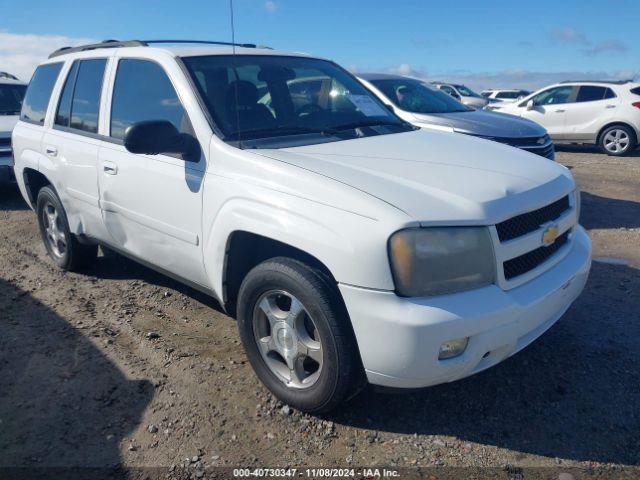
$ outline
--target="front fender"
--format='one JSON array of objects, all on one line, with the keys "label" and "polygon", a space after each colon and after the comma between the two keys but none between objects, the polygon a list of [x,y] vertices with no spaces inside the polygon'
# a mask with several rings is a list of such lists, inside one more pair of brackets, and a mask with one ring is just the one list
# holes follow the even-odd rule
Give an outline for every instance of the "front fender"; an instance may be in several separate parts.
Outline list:
[{"label": "front fender", "polygon": [[[204,198],[204,263],[211,285],[218,298],[223,298],[225,255],[229,240],[234,232],[243,231],[275,240],[299,249],[316,258],[324,264],[338,282],[387,290],[394,289],[386,250],[389,228],[385,222],[299,197],[258,187],[219,177],[208,178]],[[216,208],[216,199],[226,199]]]}]

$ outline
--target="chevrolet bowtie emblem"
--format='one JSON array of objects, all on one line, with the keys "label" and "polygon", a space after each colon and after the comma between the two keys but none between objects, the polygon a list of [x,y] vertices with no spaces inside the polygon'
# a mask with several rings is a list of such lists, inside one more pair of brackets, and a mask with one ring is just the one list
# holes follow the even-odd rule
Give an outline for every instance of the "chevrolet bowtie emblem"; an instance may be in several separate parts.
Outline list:
[{"label": "chevrolet bowtie emblem", "polygon": [[545,143],[545,139],[546,138],[542,137],[538,139],[537,142],[538,145],[541,145]]},{"label": "chevrolet bowtie emblem", "polygon": [[559,228],[555,224],[547,227],[543,233],[542,238],[542,242],[544,246],[549,246],[554,243],[558,236],[559,232]]}]

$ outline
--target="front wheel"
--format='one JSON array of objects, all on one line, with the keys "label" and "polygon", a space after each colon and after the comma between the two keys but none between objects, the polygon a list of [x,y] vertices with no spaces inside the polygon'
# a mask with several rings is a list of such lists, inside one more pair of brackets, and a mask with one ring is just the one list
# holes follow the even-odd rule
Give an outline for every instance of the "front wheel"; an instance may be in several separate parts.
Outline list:
[{"label": "front wheel", "polygon": [[286,258],[275,258],[261,263],[248,273],[241,286],[238,297],[238,323],[241,338],[249,360],[261,381],[282,401],[302,411],[315,413],[329,411],[351,395],[355,394],[364,383],[364,376],[354,336],[346,312],[335,291],[320,273],[300,262]]},{"label": "front wheel", "polygon": [[599,146],[604,153],[613,156],[624,156],[630,154],[637,147],[637,139],[635,133],[630,127],[623,125],[614,125],[604,130],[600,136]]}]

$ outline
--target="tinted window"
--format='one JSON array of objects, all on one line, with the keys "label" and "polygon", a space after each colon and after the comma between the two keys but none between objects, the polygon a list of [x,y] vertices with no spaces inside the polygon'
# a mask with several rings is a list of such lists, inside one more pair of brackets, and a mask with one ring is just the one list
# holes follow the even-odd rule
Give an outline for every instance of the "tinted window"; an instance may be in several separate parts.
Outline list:
[{"label": "tinted window", "polygon": [[97,133],[100,101],[106,59],[93,59],[81,61],[78,69],[72,102],[70,127],[92,133]]},{"label": "tinted window", "polygon": [[72,98],[79,64],[78,62],[74,62],[67,76],[59,102],[54,124],[68,127],[70,122]]},{"label": "tinted window", "polygon": [[631,93],[638,95],[640,95],[640,87],[635,87],[637,88],[630,89]]},{"label": "tinted window", "polygon": [[597,86],[580,86],[577,98],[577,102],[588,102],[602,100],[608,98],[612,98],[615,96],[609,88]]},{"label": "tinted window", "polygon": [[410,79],[387,79],[385,80],[375,80],[370,82],[375,86],[395,105],[403,110],[416,113],[441,113],[464,112],[471,110],[450,96],[443,92],[426,87],[422,82]]},{"label": "tinted window", "polygon": [[496,98],[507,99],[516,99],[520,97],[521,96],[520,92],[506,91],[504,92],[499,92],[496,96]]},{"label": "tinted window", "polygon": [[191,127],[185,111],[169,79],[160,65],[150,61],[131,59],[124,59],[119,61],[113,94],[111,115],[110,136],[123,140],[126,128],[135,123],[148,120],[166,120],[170,122],[180,131],[184,133],[191,133]]},{"label": "tinted window", "polygon": [[43,124],[51,94],[59,73],[63,63],[40,65],[36,70],[27,89],[21,112],[21,119],[27,121]]},{"label": "tinted window", "polygon": [[548,105],[570,103],[574,87],[570,86],[560,86],[562,87],[557,87],[544,91],[537,95],[533,99],[534,105]]},{"label": "tinted window", "polygon": [[9,84],[0,84],[0,115],[15,115],[19,114],[26,89],[25,85]]}]

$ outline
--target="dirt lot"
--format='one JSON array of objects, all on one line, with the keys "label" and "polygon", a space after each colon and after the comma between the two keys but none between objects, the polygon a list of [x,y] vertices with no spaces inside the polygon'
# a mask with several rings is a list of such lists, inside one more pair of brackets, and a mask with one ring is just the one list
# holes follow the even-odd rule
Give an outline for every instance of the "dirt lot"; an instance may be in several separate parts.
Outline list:
[{"label": "dirt lot", "polygon": [[369,389],[338,411],[324,418],[302,415],[282,406],[259,384],[243,354],[235,324],[209,298],[118,256],[102,257],[86,275],[58,272],[47,258],[37,232],[35,217],[15,191],[0,195],[0,466],[187,466],[195,474],[210,466],[413,466],[549,466],[565,468],[640,464],[640,154],[631,158],[614,159],[585,148],[565,148],[559,153],[559,161],[571,168],[583,192],[583,223],[593,236],[595,257],[613,257],[626,262],[595,263],[585,292],[558,324],[529,348],[500,365],[469,379],[405,395],[382,394]]}]

